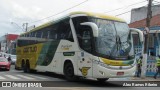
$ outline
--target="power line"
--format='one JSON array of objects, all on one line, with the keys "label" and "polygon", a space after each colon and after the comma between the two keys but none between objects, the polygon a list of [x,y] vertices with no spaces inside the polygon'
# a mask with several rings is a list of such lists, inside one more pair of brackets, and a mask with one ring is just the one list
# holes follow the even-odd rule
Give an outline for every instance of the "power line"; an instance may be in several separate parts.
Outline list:
[{"label": "power line", "polygon": [[118,16],[131,12],[131,9],[130,11],[124,12],[120,14],[114,16]]},{"label": "power line", "polygon": [[107,13],[119,10],[125,8],[127,8],[131,6],[145,2],[146,2],[146,0],[144,1],[138,2],[124,7],[119,8],[105,12],[103,13]]},{"label": "power line", "polygon": [[69,8],[55,14],[44,18],[36,21],[31,22],[29,23],[34,23],[47,19],[60,14],[71,9],[76,7],[88,1],[89,0],[86,0],[82,2]]},{"label": "power line", "polygon": [[155,2],[160,3],[159,1],[152,1]]},{"label": "power line", "polygon": [[155,5],[159,5],[160,3],[160,2],[156,1],[151,4]]},{"label": "power line", "polygon": [[14,22],[9,22],[13,25],[14,24],[15,25],[20,29],[23,31],[24,31],[24,29],[16,23]]},{"label": "power line", "polygon": [[[130,12],[132,11],[130,10],[116,15],[114,16],[119,16]],[[144,2],[146,1],[141,1],[143,2],[136,3],[129,5],[128,6],[128,7],[131,6]],[[124,8],[124,7],[123,6],[123,8]],[[120,8],[119,7],[119,9],[120,9]]]}]

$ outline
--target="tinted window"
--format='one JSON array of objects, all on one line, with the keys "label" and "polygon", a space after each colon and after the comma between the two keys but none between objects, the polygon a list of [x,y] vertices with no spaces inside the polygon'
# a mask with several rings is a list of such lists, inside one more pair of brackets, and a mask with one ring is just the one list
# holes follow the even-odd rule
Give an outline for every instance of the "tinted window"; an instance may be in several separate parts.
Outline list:
[{"label": "tinted window", "polygon": [[[22,46],[35,44],[44,42],[48,40],[48,39],[57,40],[66,39],[64,40],[74,41],[73,38],[71,28],[69,23],[69,19],[66,19],[62,20],[50,26],[43,28],[39,30],[34,31],[26,34],[24,35],[26,36],[31,38],[31,39],[28,38],[27,40],[18,40],[18,46]],[[30,37],[34,37],[35,38],[33,38]]]},{"label": "tinted window", "polygon": [[50,37],[52,39],[58,40],[63,39],[71,41],[73,41],[73,38],[71,28],[69,23],[69,19],[66,19],[57,23],[52,26],[52,30],[50,30],[49,38]]},{"label": "tinted window", "polygon": [[91,28],[88,26],[84,26],[79,24],[81,23],[89,21],[88,20],[88,18],[83,16],[82,17],[78,17],[74,18],[73,19],[74,26],[76,30],[77,40],[78,38],[79,45],[81,48],[82,49],[88,52],[89,52],[93,51],[91,50],[92,44],[91,36],[92,36],[91,32],[92,32]]}]

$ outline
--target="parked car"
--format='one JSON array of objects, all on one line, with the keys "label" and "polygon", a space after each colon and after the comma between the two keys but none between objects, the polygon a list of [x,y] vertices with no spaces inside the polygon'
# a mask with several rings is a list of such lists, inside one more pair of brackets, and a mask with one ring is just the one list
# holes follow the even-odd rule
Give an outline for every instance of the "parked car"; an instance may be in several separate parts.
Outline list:
[{"label": "parked car", "polygon": [[4,57],[0,57],[0,70],[3,69],[8,70],[9,72],[11,64],[8,60],[8,59]]},{"label": "parked car", "polygon": [[0,57],[3,57],[8,58],[11,54],[6,53],[4,52],[0,52]]},{"label": "parked car", "polygon": [[16,60],[17,56],[16,58],[16,55],[11,55],[11,64],[15,64]]}]

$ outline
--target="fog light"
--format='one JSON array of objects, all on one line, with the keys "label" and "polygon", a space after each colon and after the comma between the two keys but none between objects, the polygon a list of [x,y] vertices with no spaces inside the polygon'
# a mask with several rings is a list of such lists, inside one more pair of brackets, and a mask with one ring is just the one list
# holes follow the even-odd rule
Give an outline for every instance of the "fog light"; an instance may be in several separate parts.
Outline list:
[{"label": "fog light", "polygon": [[98,71],[103,75],[104,77],[104,72],[103,71]]}]

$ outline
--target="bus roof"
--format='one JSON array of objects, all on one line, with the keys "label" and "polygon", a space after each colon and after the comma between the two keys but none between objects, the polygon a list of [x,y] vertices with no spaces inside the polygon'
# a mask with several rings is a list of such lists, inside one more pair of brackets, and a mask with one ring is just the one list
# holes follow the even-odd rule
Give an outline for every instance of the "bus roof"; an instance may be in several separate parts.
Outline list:
[{"label": "bus roof", "polygon": [[104,14],[99,13],[87,12],[73,12],[69,14],[72,15],[81,14],[85,14],[85,15],[99,18],[111,20],[123,22],[126,22],[122,19],[117,17]]},{"label": "bus roof", "polygon": [[20,35],[23,35],[30,32],[38,30],[51,25],[54,23],[59,21],[65,18],[75,15],[84,15],[93,17],[105,19],[112,20],[116,21],[125,22],[123,19],[117,18],[117,17],[104,14],[89,12],[83,12],[79,11],[81,12],[72,12],[69,14],[63,17],[62,17],[59,19],[52,21],[48,22],[37,27],[33,29],[28,32],[23,33]]}]

